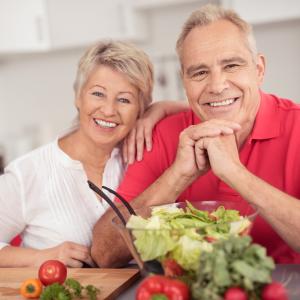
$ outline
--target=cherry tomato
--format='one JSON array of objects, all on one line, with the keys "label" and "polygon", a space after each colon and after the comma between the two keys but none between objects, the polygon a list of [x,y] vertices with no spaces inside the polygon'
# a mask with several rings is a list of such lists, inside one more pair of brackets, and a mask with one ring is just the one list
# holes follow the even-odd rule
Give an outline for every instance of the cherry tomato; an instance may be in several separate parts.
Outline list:
[{"label": "cherry tomato", "polygon": [[55,283],[63,284],[67,276],[67,269],[65,265],[61,262],[57,260],[47,260],[40,266],[38,274],[40,280],[43,284],[45,286]]},{"label": "cherry tomato", "polygon": [[28,279],[24,281],[21,285],[20,290],[20,294],[24,297],[30,299],[35,299],[39,297],[41,293],[43,288],[42,284],[40,280],[35,278],[33,279]]},{"label": "cherry tomato", "polygon": [[227,288],[226,294],[225,292],[224,299],[227,300],[248,300],[248,297],[245,291],[242,289],[238,287],[232,287],[228,289]]},{"label": "cherry tomato", "polygon": [[288,300],[288,297],[287,292],[282,283],[278,282],[273,282],[271,283],[266,285],[263,290],[262,293],[262,299],[265,300]]}]

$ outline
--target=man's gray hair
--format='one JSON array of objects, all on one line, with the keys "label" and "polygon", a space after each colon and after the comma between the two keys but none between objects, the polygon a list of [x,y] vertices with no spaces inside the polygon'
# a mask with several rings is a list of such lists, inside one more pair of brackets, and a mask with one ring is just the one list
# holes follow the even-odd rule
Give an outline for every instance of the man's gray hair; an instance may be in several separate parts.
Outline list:
[{"label": "man's gray hair", "polygon": [[256,42],[253,33],[252,26],[240,17],[235,11],[228,9],[223,8],[219,6],[208,4],[193,12],[189,17],[183,26],[181,33],[177,41],[176,46],[176,50],[180,60],[182,63],[182,52],[183,44],[187,36],[191,31],[195,27],[208,25],[216,21],[221,20],[226,20],[232,23],[238,27],[242,33],[244,33],[246,38],[248,42],[248,47],[255,61],[256,59],[257,51],[256,46]]}]

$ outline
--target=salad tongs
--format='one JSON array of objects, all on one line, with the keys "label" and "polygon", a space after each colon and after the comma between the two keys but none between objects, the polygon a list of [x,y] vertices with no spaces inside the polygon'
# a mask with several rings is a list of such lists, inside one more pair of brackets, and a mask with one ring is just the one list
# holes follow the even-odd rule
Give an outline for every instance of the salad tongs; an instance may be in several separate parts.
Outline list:
[{"label": "salad tongs", "polygon": [[[152,260],[144,262],[141,260],[137,252],[138,251],[134,251],[136,252],[135,259],[142,270],[144,272],[147,274],[150,273],[160,274],[164,274],[164,271],[161,264],[158,260]],[[125,228],[126,226],[126,221],[121,211],[120,210],[110,198],[99,188],[92,182],[88,179],[88,184],[91,189],[110,205],[110,206],[114,211],[122,223]],[[131,215],[136,215],[136,213],[128,201],[127,201],[119,194],[115,191],[105,186],[102,186],[102,189],[104,189],[108,191],[117,197],[123,204]],[[131,240],[133,240],[132,237],[131,235]]]}]

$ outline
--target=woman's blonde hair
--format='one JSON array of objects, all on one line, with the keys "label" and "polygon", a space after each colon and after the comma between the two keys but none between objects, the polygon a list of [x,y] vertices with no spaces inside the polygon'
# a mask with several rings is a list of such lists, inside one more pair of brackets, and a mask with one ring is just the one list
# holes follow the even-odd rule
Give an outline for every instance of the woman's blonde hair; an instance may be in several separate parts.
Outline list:
[{"label": "woman's blonde hair", "polygon": [[187,20],[184,25],[181,32],[176,44],[176,50],[179,57],[180,61],[182,61],[182,53],[183,45],[184,41],[193,28],[200,26],[208,25],[216,21],[221,20],[226,20],[232,23],[238,27],[242,33],[244,33],[246,38],[248,42],[248,47],[255,61],[256,59],[257,51],[256,46],[256,42],[253,33],[252,26],[241,18],[235,11],[229,9],[225,9],[219,6],[208,4],[193,12]]},{"label": "woman's blonde hair", "polygon": [[129,82],[135,86],[139,91],[140,110],[139,114],[142,115],[145,109],[149,106],[152,101],[153,77],[153,66],[148,56],[144,51],[129,43],[118,41],[110,41],[102,41],[89,48],[80,59],[78,66],[76,78],[74,84],[74,89],[76,98],[79,97],[83,87],[92,71],[97,67],[103,65],[108,66],[117,71],[125,75]]}]

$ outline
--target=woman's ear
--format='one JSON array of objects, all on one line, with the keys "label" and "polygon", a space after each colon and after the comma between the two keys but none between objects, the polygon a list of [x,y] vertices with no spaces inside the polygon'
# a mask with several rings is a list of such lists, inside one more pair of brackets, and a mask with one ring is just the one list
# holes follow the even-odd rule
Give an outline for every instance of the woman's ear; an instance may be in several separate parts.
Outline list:
[{"label": "woman's ear", "polygon": [[265,67],[266,63],[264,55],[260,54],[258,54],[257,57],[257,61],[256,65],[257,67],[258,83],[260,86],[263,82],[265,71]]},{"label": "woman's ear", "polygon": [[78,111],[79,111],[80,103],[80,99],[77,97],[75,100],[75,106]]}]

